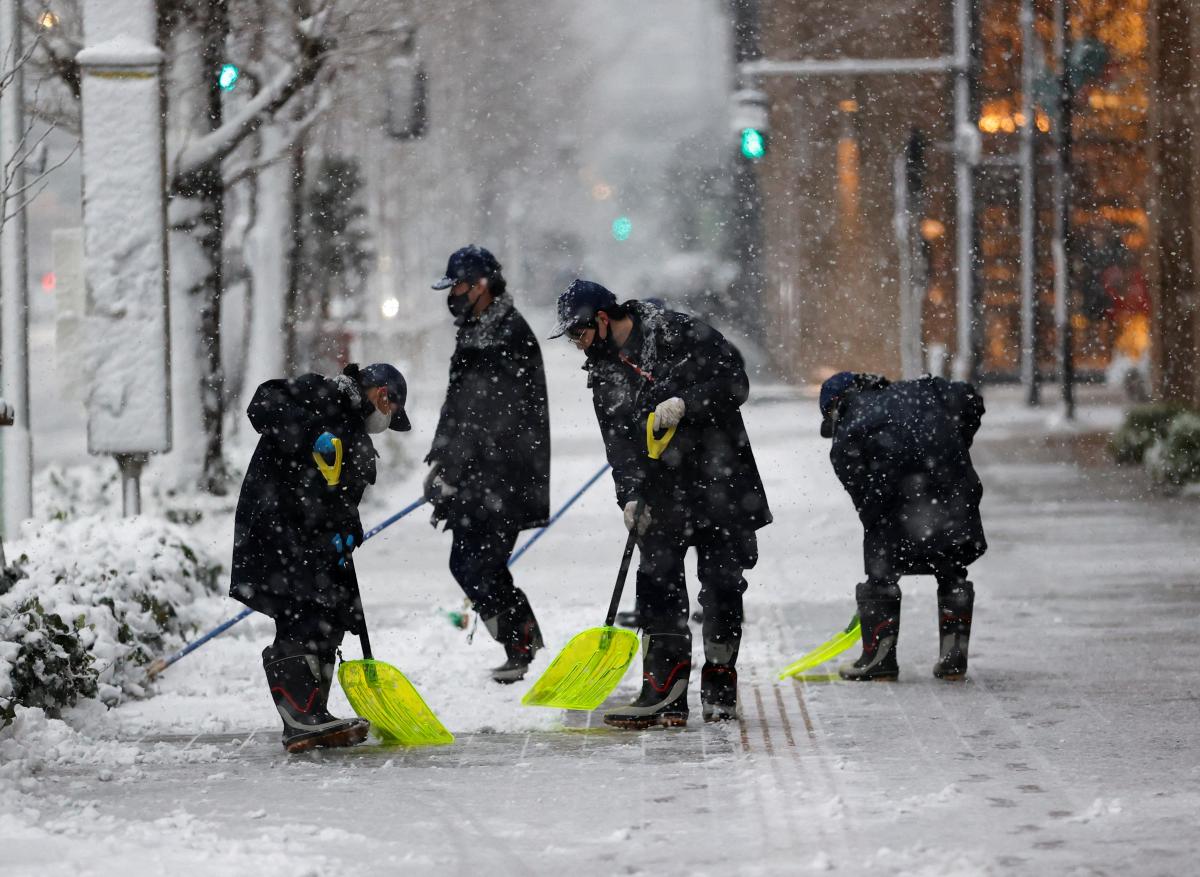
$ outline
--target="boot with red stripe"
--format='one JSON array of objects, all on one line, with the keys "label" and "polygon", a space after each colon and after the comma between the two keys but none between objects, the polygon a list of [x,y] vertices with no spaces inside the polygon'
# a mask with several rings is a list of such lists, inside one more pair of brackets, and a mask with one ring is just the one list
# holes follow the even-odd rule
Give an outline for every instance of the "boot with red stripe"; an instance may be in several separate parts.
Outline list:
[{"label": "boot with red stripe", "polygon": [[933,674],[936,678],[952,681],[960,680],[966,677],[968,660],[968,646],[972,621],[974,592],[972,582],[963,582],[944,592],[939,588],[938,598],[940,642],[939,661],[934,665]]},{"label": "boot with red stripe", "polygon": [[654,727],[685,727],[688,719],[688,687],[691,665],[691,636],[689,632],[682,634],[644,634],[643,639],[643,684],[639,697],[629,705],[606,712],[603,717],[604,724],[623,729],[642,730]]},{"label": "boot with red stripe", "polygon": [[701,675],[701,694],[703,718],[706,723],[732,721],[738,719],[738,696],[736,663],[738,652],[738,641],[722,642],[705,638],[704,646],[706,659]]},{"label": "boot with red stripe", "polygon": [[839,675],[844,679],[852,681],[892,681],[897,679],[899,672],[896,653],[899,627],[901,596],[898,586],[881,587],[863,583],[858,586],[856,595],[862,636],[863,653],[852,665],[844,665],[838,668]]},{"label": "boot with red stripe", "polygon": [[362,742],[367,736],[370,724],[361,718],[341,719],[330,714],[327,709],[329,686],[325,677],[333,674],[322,674],[322,662],[317,655],[308,653],[299,643],[277,642],[263,651],[263,665],[274,702],[283,721],[282,743],[289,753],[299,753],[310,749],[352,746]]}]

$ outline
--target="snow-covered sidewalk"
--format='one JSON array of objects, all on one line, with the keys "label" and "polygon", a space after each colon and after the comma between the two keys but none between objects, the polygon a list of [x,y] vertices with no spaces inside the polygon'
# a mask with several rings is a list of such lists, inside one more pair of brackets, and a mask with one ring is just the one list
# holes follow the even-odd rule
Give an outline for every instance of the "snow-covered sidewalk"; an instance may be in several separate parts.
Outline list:
[{"label": "snow-covered sidewalk", "polygon": [[[414,516],[381,535],[358,558],[376,655],[403,668],[459,739],[454,747],[409,751],[372,747],[289,758],[283,753],[257,655],[270,637],[270,622],[251,620],[169,670],[157,696],[110,711],[77,710],[70,723],[93,728],[90,738],[26,712],[27,728],[0,745],[0,836],[5,874],[215,874],[576,873],[1178,874],[1190,871],[1200,844],[1200,762],[1194,731],[1200,724],[1200,640],[1200,502],[1148,496],[1138,473],[1070,461],[1069,432],[1021,411],[1012,392],[995,391],[976,446],[991,550],[972,570],[978,593],[970,680],[957,686],[932,679],[937,619],[932,580],[906,580],[898,684],[851,685],[821,677],[776,684],[776,670],[847,623],[861,566],[858,523],[829,466],[812,400],[789,390],[764,388],[745,412],[777,522],[761,533],[762,560],[750,579],[740,693],[744,719],[731,726],[704,726],[697,715],[684,732],[617,733],[587,716],[520,707],[525,684],[503,689],[485,679],[500,650],[481,631],[472,644],[442,616],[460,601],[445,566],[448,538]],[[608,481],[603,481],[515,568],[556,651],[573,632],[601,622],[624,534]],[[554,362],[554,503],[561,502],[597,468],[601,452],[578,372]],[[365,523],[416,495],[420,471],[384,487]],[[618,696],[633,692],[636,674],[630,672]]]}]

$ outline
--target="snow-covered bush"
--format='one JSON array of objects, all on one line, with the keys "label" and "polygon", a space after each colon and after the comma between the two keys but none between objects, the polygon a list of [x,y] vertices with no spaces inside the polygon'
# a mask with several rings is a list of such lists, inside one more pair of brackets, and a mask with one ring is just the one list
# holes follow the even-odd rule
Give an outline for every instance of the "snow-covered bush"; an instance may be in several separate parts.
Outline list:
[{"label": "snow-covered bush", "polygon": [[[36,520],[67,521],[89,515],[112,512],[121,508],[121,484],[118,470],[109,460],[67,467],[50,465],[38,472],[34,480],[34,516]],[[151,467],[143,478],[142,487],[143,509],[177,524],[192,525],[211,515],[222,515],[232,512],[237,495],[219,496],[182,489],[176,484],[168,471]],[[233,478],[240,478],[240,473],[233,471]]]},{"label": "snow-covered bush", "polygon": [[1155,482],[1169,488],[1178,488],[1190,483],[1200,482],[1200,414],[1193,412],[1184,412],[1175,417],[1171,422],[1165,434],[1147,453],[1145,459],[1147,468]]},{"label": "snow-covered bush", "polygon": [[195,632],[216,622],[221,606],[216,598],[219,567],[191,546],[186,531],[164,521],[148,518],[121,519],[84,517],[74,521],[47,523],[27,545],[17,570],[6,570],[7,591],[0,593],[0,720],[9,721],[17,704],[42,707],[52,714],[82,697],[98,696],[108,706],[144,694],[145,664],[180,645]]},{"label": "snow-covered bush", "polygon": [[1164,402],[1138,406],[1131,409],[1127,414],[1124,422],[1114,435],[1110,443],[1110,450],[1116,462],[1124,464],[1141,464],[1147,451],[1158,441],[1165,436],[1173,420],[1188,409],[1180,403]]}]

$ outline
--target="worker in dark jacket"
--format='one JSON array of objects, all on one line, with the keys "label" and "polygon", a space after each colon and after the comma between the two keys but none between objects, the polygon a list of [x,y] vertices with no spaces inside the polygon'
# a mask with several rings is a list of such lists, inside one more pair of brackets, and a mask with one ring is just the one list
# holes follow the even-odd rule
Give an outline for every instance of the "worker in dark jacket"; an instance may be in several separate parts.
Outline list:
[{"label": "worker in dark jacket", "polygon": [[515,585],[507,564],[520,531],[546,525],[549,514],[550,435],[544,366],[537,340],[508,295],[500,264],[488,250],[470,245],[453,253],[444,275],[433,288],[448,289],[447,304],[458,328],[446,397],[427,462],[431,465],[425,484],[426,495],[434,507],[434,524],[442,520],[453,535],[449,569],[494,639],[505,647],[506,661],[492,670],[492,679],[508,684],[523,678],[537,651],[543,646],[540,629],[526,595]]},{"label": "worker in dark jacket", "polygon": [[411,428],[405,411],[406,383],[397,368],[381,362],[361,369],[352,364],[332,379],[316,374],[264,382],[257,390],[246,412],[260,439],[244,478],[236,511],[230,596],[275,619],[277,637],[263,652],[263,664],[271,692],[284,725],[283,742],[289,753],[313,748],[352,745],[365,739],[369,727],[363,719],[337,719],[326,710],[337,650],[346,631],[361,632],[362,618],[352,554],[364,538],[357,507],[367,486],[376,482],[376,453],[369,434]]},{"label": "worker in dark jacket", "polygon": [[821,435],[833,439],[831,459],[836,473],[852,499],[864,528],[864,561],[867,580],[856,588],[863,643],[862,656],[853,664],[838,669],[843,678],[854,680],[897,679],[898,671],[896,655],[901,595],[898,581],[902,575],[933,574],[937,579],[940,628],[940,657],[933,671],[935,677],[954,680],[965,677],[975,588],[967,578],[967,567],[987,550],[979,509],[983,488],[970,459],[970,448],[985,410],[982,398],[971,384],[930,377],[893,383],[874,375],[842,372],[825,381],[820,391]]},{"label": "worker in dark jacket", "polygon": [[[758,563],[757,530],[773,520],[739,409],[748,397],[749,384],[740,352],[715,329],[696,318],[640,301],[618,303],[613,293],[596,283],[577,279],[559,298],[557,334],[566,334],[586,353],[588,381],[627,528],[638,527],[640,558],[637,599],[643,631],[643,688],[631,705],[608,712],[603,721],[613,726],[636,729],[685,725],[689,713],[687,695],[692,653],[683,558],[690,546],[697,550],[705,658],[700,687],[705,721],[729,720],[737,716],[736,662],[742,633],[744,572]],[[678,428],[661,460],[651,464],[646,453],[646,421],[654,413],[656,429]],[[641,520],[634,521],[639,497],[646,501]]]}]

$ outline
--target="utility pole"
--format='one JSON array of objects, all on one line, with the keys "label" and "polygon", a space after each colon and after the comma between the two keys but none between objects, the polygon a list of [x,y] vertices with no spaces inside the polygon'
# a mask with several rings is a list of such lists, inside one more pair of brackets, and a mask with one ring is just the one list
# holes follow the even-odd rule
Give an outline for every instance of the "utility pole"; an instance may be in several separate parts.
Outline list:
[{"label": "utility pole", "polygon": [[[734,161],[733,186],[736,213],[730,245],[735,259],[741,270],[735,285],[735,297],[743,306],[740,310],[742,327],[753,339],[760,340],[765,336],[764,313],[765,281],[763,267],[762,195],[758,177],[750,162],[739,158]],[[761,58],[761,49],[759,43],[758,0],[727,0],[733,28],[735,90],[739,95],[757,91],[759,83],[757,76],[745,67]]]},{"label": "utility pole", "polygon": [[977,307],[975,285],[975,241],[974,168],[978,164],[981,148],[979,131],[972,110],[972,87],[973,67],[971,45],[976,0],[954,0],[953,10],[954,58],[954,110],[955,144],[954,168],[956,191],[956,259],[957,264],[956,305],[957,352],[953,367],[954,377],[959,380],[974,381],[977,369],[976,339],[977,335]]},{"label": "utility pole", "polygon": [[1036,406],[1041,402],[1037,359],[1036,272],[1035,234],[1036,230],[1036,155],[1035,151],[1036,123],[1036,106],[1033,93],[1037,68],[1038,45],[1034,27],[1034,0],[1022,0],[1020,14],[1022,49],[1021,85],[1022,96],[1021,111],[1024,121],[1020,136],[1020,279],[1021,301],[1021,378],[1027,406]]},{"label": "utility pole", "polygon": [[[77,55],[81,73],[83,217],[89,374],[92,378],[87,393],[88,449],[91,454],[112,454],[122,476],[123,515],[140,514],[140,476],[150,454],[169,451],[171,442],[164,150],[160,78],[163,56],[156,44],[157,23],[154,0],[86,0],[84,7],[85,48]],[[111,121],[119,109],[120,125]]]},{"label": "utility pole", "polygon": [[1053,182],[1054,220],[1052,247],[1055,271],[1055,293],[1054,312],[1064,418],[1070,420],[1075,417],[1073,339],[1070,310],[1072,239],[1070,211],[1072,199],[1071,172],[1072,133],[1071,124],[1074,90],[1070,75],[1068,52],[1070,22],[1066,7],[1067,0],[1054,0],[1054,32],[1053,51],[1059,87],[1057,117],[1052,120],[1055,150]]},{"label": "utility pole", "polygon": [[32,516],[32,437],[30,423],[28,332],[27,236],[24,149],[26,128],[23,109],[23,51],[19,0],[0,0],[0,57],[12,64],[12,69],[1,71],[7,80],[0,92],[0,172],[6,172],[5,190],[0,200],[0,297],[2,301],[0,353],[3,387],[0,394],[13,409],[12,425],[3,429],[3,531],[10,538],[16,538],[20,522]]}]

